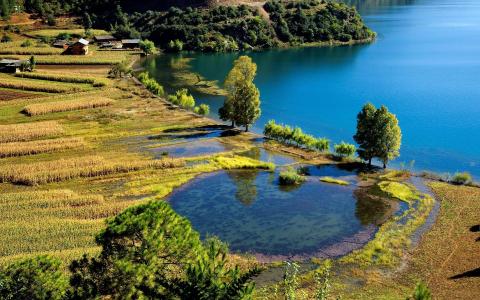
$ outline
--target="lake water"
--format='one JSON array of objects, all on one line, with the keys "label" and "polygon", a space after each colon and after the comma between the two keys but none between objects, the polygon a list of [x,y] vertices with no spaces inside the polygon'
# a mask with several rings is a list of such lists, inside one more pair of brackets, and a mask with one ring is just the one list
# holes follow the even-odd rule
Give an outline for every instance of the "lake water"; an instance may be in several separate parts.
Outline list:
[{"label": "lake water", "polygon": [[[174,191],[168,198],[174,210],[189,219],[195,229],[204,237],[213,234],[229,244],[231,250],[237,252],[246,252],[266,256],[273,256],[277,258],[319,256],[328,254],[334,256],[341,255],[361,246],[373,236],[377,227],[393,210],[383,202],[374,200],[356,192],[356,173],[338,169],[334,166],[313,167],[316,175],[308,176],[306,182],[298,186],[283,187],[278,185],[278,172],[244,170],[222,171],[201,176]],[[347,177],[353,183],[349,186],[321,183],[318,176],[325,175]]]},{"label": "lake water", "polygon": [[[356,5],[368,25],[379,34],[377,41],[371,44],[343,47],[291,49],[248,53],[258,65],[256,83],[260,90],[262,103],[262,115],[253,129],[260,132],[269,119],[302,127],[304,131],[329,138],[334,142],[351,141],[355,132],[356,114],[365,102],[370,101],[376,105],[385,104],[399,119],[403,134],[403,141],[400,158],[394,163],[414,161],[417,171],[426,169],[441,172],[469,171],[479,179],[480,173],[480,0],[409,0],[359,1],[349,2]],[[182,54],[194,58],[191,65],[194,71],[209,79],[222,81],[239,53],[215,54],[200,54]],[[169,56],[148,59],[144,64],[146,68],[168,87],[168,69],[164,68]],[[210,104],[213,114],[222,105],[223,97],[196,94],[197,102]]]}]

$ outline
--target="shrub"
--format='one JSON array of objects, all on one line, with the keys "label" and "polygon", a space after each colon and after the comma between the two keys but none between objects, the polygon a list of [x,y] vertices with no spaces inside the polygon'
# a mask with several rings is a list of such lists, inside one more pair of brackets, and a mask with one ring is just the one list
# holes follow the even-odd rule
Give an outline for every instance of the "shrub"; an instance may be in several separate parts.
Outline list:
[{"label": "shrub", "polygon": [[148,55],[150,54],[154,54],[156,51],[155,45],[152,41],[145,39],[147,40],[144,40],[140,41],[139,46],[140,48],[144,53]]},{"label": "shrub", "polygon": [[279,184],[282,185],[296,185],[301,183],[305,181],[305,177],[301,175],[299,175],[297,171],[290,167],[286,170],[281,172],[279,175]]},{"label": "shrub", "polygon": [[193,108],[195,105],[195,100],[192,95],[190,95],[188,90],[186,89],[182,89],[177,91],[174,95],[169,95],[168,100],[173,103],[173,104],[178,105],[184,108]]},{"label": "shrub", "polygon": [[64,298],[68,285],[68,279],[60,269],[60,260],[47,256],[40,256],[28,259],[14,263],[8,266],[0,271],[0,299],[46,299],[59,300]]},{"label": "shrub", "polygon": [[347,143],[346,143],[342,141],[340,144],[337,144],[334,146],[335,152],[338,156],[343,157],[351,157],[355,154],[356,150],[356,149],[355,145]]},{"label": "shrub", "polygon": [[1,39],[0,42],[3,43],[11,42],[12,40],[11,36],[4,34]]},{"label": "shrub", "polygon": [[209,114],[210,110],[209,106],[206,104],[200,104],[199,106],[195,107],[194,112],[201,115],[207,115]]},{"label": "shrub", "polygon": [[34,44],[33,43],[32,41],[27,39],[28,40],[24,40],[26,41],[22,42],[20,46],[23,47],[30,47]]},{"label": "shrub", "polygon": [[264,135],[268,138],[290,145],[294,144],[298,147],[302,147],[311,150],[316,150],[321,152],[325,152],[329,150],[330,143],[328,139],[322,138],[316,138],[311,135],[303,133],[302,129],[298,127],[292,129],[289,125],[284,125],[276,124],[274,120],[270,120],[265,126],[264,131]]},{"label": "shrub", "polygon": [[159,96],[163,96],[164,94],[164,90],[162,86],[154,79],[149,76],[147,72],[143,72],[138,75],[138,79],[143,83],[146,88],[154,94]]},{"label": "shrub", "polygon": [[432,298],[431,293],[426,284],[422,282],[418,282],[415,288],[413,295],[408,299],[415,300],[431,300]]},{"label": "shrub", "polygon": [[466,172],[458,172],[454,174],[450,181],[451,183],[459,185],[463,185],[472,183],[472,177],[470,173]]}]

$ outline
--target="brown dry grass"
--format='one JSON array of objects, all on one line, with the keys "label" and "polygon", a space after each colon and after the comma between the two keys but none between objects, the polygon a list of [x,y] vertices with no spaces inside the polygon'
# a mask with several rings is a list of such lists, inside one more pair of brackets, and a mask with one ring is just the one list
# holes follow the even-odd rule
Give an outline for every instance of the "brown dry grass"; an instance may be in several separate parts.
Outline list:
[{"label": "brown dry grass", "polygon": [[51,113],[68,111],[86,109],[108,106],[114,103],[114,100],[104,97],[96,97],[94,98],[89,98],[74,100],[59,101],[55,102],[51,102],[32,104],[25,107],[23,111],[28,115],[31,116],[41,115]]},{"label": "brown dry grass", "polygon": [[33,141],[23,142],[16,142],[0,144],[0,158],[28,155],[58,151],[59,151],[77,148],[84,146],[86,144],[82,138],[60,138],[58,139],[53,139]]},{"label": "brown dry grass", "polygon": [[[405,276],[419,276],[428,284],[435,299],[480,299],[480,240],[480,232],[471,232],[471,226],[480,225],[480,188],[458,186],[435,182],[430,185],[441,202],[441,209],[435,224],[431,231],[426,234],[418,248],[414,252],[411,266]],[[476,271],[477,275],[469,277],[467,272]],[[454,276],[461,276],[457,279],[453,279]]]},{"label": "brown dry grass", "polygon": [[113,161],[107,160],[100,156],[85,156],[80,157],[22,164],[10,164],[5,166],[0,169],[0,182],[8,182],[27,185],[34,185],[68,180],[81,177],[90,177],[103,176],[118,173],[124,173],[146,169],[164,169],[184,166],[185,162],[180,159],[144,160],[131,160],[125,161],[117,160]]},{"label": "brown dry grass", "polygon": [[63,127],[55,121],[44,121],[42,122],[36,122],[17,124],[4,125],[0,125],[0,143],[11,142],[27,141],[32,140],[43,137],[54,136],[63,133]]}]

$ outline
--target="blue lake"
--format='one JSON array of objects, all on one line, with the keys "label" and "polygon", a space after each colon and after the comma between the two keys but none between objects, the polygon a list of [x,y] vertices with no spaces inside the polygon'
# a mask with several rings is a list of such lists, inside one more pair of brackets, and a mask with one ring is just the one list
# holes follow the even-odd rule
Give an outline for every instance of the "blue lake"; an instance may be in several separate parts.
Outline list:
[{"label": "blue lake", "polygon": [[[334,142],[351,141],[355,132],[356,114],[365,102],[370,101],[376,105],[385,104],[399,119],[403,134],[401,157],[393,164],[415,160],[415,169],[442,172],[468,171],[480,179],[480,0],[444,0],[362,1],[349,1],[355,4],[369,26],[378,33],[378,40],[372,44],[341,47],[287,49],[248,53],[258,65],[256,83],[260,90],[262,103],[262,115],[253,129],[260,132],[269,119],[302,127],[304,131],[329,138]],[[192,58],[192,70],[209,79],[223,81],[234,60],[241,53],[201,54],[182,54]],[[172,57],[166,55],[147,59],[143,66],[168,88],[169,82],[168,71],[165,67]],[[214,115],[223,102],[223,97],[196,94],[197,102],[209,104]]]}]

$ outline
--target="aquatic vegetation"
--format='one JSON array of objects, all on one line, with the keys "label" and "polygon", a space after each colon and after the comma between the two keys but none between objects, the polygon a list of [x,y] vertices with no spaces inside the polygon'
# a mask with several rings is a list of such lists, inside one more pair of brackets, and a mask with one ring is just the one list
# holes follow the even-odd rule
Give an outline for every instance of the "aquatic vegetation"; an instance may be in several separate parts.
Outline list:
[{"label": "aquatic vegetation", "polygon": [[40,122],[36,122],[5,125],[0,125],[0,143],[10,142],[27,141],[32,140],[43,137],[48,137],[60,135],[64,132],[63,128],[58,122],[54,121],[44,121]]},{"label": "aquatic vegetation", "polygon": [[248,157],[235,155],[230,157],[226,156],[218,156],[213,158],[212,161],[217,164],[223,169],[261,169],[274,170],[276,166],[272,163],[259,161]]},{"label": "aquatic vegetation", "polygon": [[318,179],[322,182],[330,183],[335,184],[344,185],[348,185],[351,184],[347,181],[342,180],[338,179],[329,176],[325,176]]},{"label": "aquatic vegetation", "polygon": [[32,185],[69,180],[80,177],[90,177],[103,176],[116,173],[124,173],[146,169],[159,169],[174,168],[184,166],[185,162],[180,159],[171,159],[167,158],[160,160],[145,161],[141,160],[136,161],[134,160],[123,161],[117,160],[112,161],[107,160],[100,156],[86,156],[48,161],[44,161],[31,163],[15,164],[10,164],[3,167],[0,171],[0,182],[9,182],[19,184]]},{"label": "aquatic vegetation", "polygon": [[175,92],[177,93],[167,96],[167,100],[174,104],[184,108],[189,109],[193,108],[195,105],[195,100],[193,96],[191,95],[187,89],[181,89],[177,91]]},{"label": "aquatic vegetation", "polygon": [[108,106],[113,104],[115,101],[111,99],[104,97],[88,97],[82,99],[82,98],[75,100],[68,100],[53,102],[47,102],[27,105],[24,109],[23,112],[28,115],[31,116],[41,115],[50,113],[70,111],[75,110],[88,109]]},{"label": "aquatic vegetation", "polygon": [[301,175],[294,169],[290,167],[287,170],[280,172],[279,177],[279,184],[282,185],[297,185],[305,181],[305,177]]},{"label": "aquatic vegetation", "polygon": [[379,189],[384,192],[388,195],[393,198],[396,198],[403,201],[410,202],[416,199],[419,197],[415,190],[411,187],[404,183],[397,182],[393,181],[383,181],[379,183],[378,184]]},{"label": "aquatic vegetation", "polygon": [[52,139],[32,141],[20,142],[0,143],[0,158],[18,156],[29,155],[59,151],[77,148],[85,146],[86,144],[82,138],[58,138],[56,139]]}]

